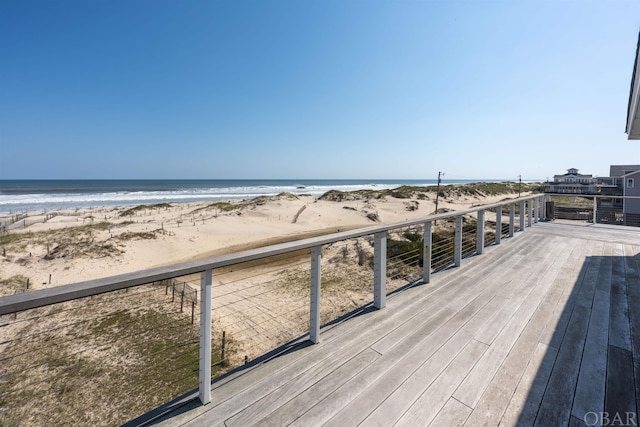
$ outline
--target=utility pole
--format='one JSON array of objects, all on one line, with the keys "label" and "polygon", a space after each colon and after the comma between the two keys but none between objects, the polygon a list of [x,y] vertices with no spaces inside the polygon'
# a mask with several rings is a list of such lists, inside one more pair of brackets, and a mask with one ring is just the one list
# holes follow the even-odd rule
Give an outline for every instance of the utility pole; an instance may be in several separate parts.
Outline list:
[{"label": "utility pole", "polygon": [[519,182],[518,191],[518,197],[520,197],[521,193],[521,186],[522,182],[521,175],[518,175]]},{"label": "utility pole", "polygon": [[[438,212],[438,203],[440,188],[441,180],[441,176],[444,175],[444,172],[440,172],[439,170],[438,174],[437,187],[437,191],[435,205],[435,212],[436,216]],[[434,225],[435,225],[437,221],[438,220],[434,221]]]}]

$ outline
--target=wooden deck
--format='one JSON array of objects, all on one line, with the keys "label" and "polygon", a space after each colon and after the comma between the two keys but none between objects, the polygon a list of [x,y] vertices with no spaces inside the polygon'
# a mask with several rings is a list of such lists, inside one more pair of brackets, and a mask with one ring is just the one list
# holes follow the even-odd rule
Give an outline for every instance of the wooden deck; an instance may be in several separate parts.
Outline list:
[{"label": "wooden deck", "polygon": [[192,403],[174,402],[175,410],[158,422],[162,425],[215,426],[311,426],[524,425],[595,425],[604,411],[611,423],[616,416],[625,423],[636,425],[640,391],[640,229],[557,221],[537,224],[500,245],[487,248],[483,255],[464,259],[462,267],[434,274],[431,284],[413,287],[389,297],[386,309],[366,312],[322,330],[321,343],[314,345],[302,344],[282,349],[282,353],[213,384],[213,402],[205,407]]}]

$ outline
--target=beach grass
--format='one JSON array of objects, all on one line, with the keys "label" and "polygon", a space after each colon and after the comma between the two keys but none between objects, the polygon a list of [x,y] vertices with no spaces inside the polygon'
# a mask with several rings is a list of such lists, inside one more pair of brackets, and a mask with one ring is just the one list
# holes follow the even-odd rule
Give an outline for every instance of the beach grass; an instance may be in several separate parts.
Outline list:
[{"label": "beach grass", "polygon": [[146,205],[139,205],[125,210],[120,212],[119,216],[124,217],[129,216],[133,216],[140,212],[148,210],[163,209],[167,209],[173,206],[169,203],[158,203],[160,204]]},{"label": "beach grass", "polygon": [[[38,309],[18,315],[24,319],[18,325],[23,330],[2,345],[3,371],[9,375],[0,384],[0,392],[4,394],[0,406],[10,409],[0,415],[0,425],[67,425],[71,419],[74,425],[119,425],[144,413],[198,386],[199,346],[199,330],[197,321],[191,325],[190,313],[180,313],[179,303],[171,303],[162,286],[145,285],[137,290],[119,291],[89,299],[73,301],[60,306]],[[214,341],[212,371],[214,376],[229,369],[219,361],[220,347]],[[34,321],[24,321],[27,316],[33,316]],[[233,349],[228,346],[226,350],[228,355]],[[26,353],[30,357],[19,357]]]}]

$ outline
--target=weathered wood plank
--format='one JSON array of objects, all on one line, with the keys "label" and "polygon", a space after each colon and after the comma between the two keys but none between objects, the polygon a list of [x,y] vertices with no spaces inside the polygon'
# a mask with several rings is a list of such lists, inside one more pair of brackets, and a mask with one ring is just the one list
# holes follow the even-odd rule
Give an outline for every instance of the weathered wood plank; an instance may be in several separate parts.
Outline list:
[{"label": "weathered wood plank", "polygon": [[538,345],[538,339],[544,329],[561,293],[568,282],[573,280],[574,274],[571,269],[563,267],[560,274],[556,279],[536,311],[518,339],[494,378],[490,383],[467,421],[470,426],[481,425],[498,425],[528,365]]},{"label": "weathered wood plank", "polygon": [[[552,318],[557,320],[554,327],[554,322],[549,323],[549,328],[542,334],[541,341],[554,348],[559,349],[568,327],[574,305],[579,304],[586,308],[590,308],[593,300],[593,296],[598,282],[603,277],[602,274],[610,274],[611,268],[610,266],[602,268],[601,263],[602,259],[601,252],[604,248],[604,245],[595,245],[590,248],[589,253],[598,255],[596,256],[590,255],[585,259],[580,272],[579,277],[574,286],[567,288],[566,302],[557,306]],[[593,277],[597,278],[594,283]]]},{"label": "weathered wood plank", "polygon": [[589,319],[590,309],[577,304],[573,308],[571,318],[563,340],[542,401],[535,422],[537,426],[562,425],[568,424],[569,420],[582,354],[585,342]]},{"label": "weathered wood plank", "polygon": [[[285,403],[295,398],[299,395],[301,390],[306,390],[326,379],[336,375],[336,371],[351,360],[347,357],[342,361],[337,360],[333,363],[323,363],[318,366],[318,369],[310,369],[293,378],[278,388],[244,409],[233,416],[225,420],[225,427],[252,425],[261,420],[265,415],[274,412]],[[364,354],[370,356],[369,350],[365,350]],[[362,353],[356,356],[361,358]]]},{"label": "weathered wood plank", "polygon": [[631,343],[629,325],[629,314],[627,296],[627,284],[625,278],[623,251],[619,245],[616,245],[612,258],[613,271],[611,281],[611,299],[609,344],[626,350],[631,351]]},{"label": "weathered wood plank", "polygon": [[[430,357],[426,359],[417,355],[409,360],[402,360],[402,369],[390,370],[382,379],[390,384],[402,382],[404,373],[408,372],[407,367],[415,369],[405,381],[400,383],[378,407],[365,419],[361,425],[377,425],[381,426],[394,424],[402,415],[429,386],[470,342],[475,331],[482,327],[497,305],[503,303],[499,299],[493,298],[489,303],[462,327]],[[468,361],[479,351],[478,358],[488,346],[473,345],[470,349],[466,349],[471,353],[469,357],[462,356],[461,360]],[[451,394],[450,392],[442,402],[442,405]]]},{"label": "weathered wood plank", "polygon": [[294,398],[285,403],[265,417],[259,420],[260,426],[280,426],[289,424],[319,402],[325,397],[375,361],[381,356],[374,351],[367,349],[325,377],[317,383],[303,391]]},{"label": "weathered wood plank", "polygon": [[[435,427],[448,426],[452,427],[463,426],[472,409],[453,398],[450,398],[442,409],[435,418],[429,425]],[[420,423],[419,425],[424,425],[424,423]]]},{"label": "weathered wood plank", "polygon": [[[338,426],[359,424],[372,412],[425,361],[429,359],[444,344],[489,303],[492,298],[490,294],[486,293],[480,295],[439,328],[420,342],[417,346],[405,341],[386,354],[364,371],[357,380],[355,389],[360,393],[353,393],[353,390],[341,390],[332,397],[335,401],[339,401],[344,407],[341,411],[337,412],[334,417],[327,421],[327,425],[334,425]],[[471,339],[474,330],[464,332],[467,340]],[[324,417],[324,414],[316,414],[317,417]],[[404,347],[411,348],[408,352]]]},{"label": "weathered wood plank", "polygon": [[558,350],[543,343],[539,343],[534,351],[527,367],[514,393],[500,422],[499,426],[513,426],[517,425],[526,426],[532,425],[535,419],[554,365]]},{"label": "weathered wood plank", "polygon": [[636,406],[640,412],[640,249],[627,244],[624,249],[625,251],[625,274],[627,286],[627,292],[629,315],[631,344],[633,360],[633,370],[636,399]]},{"label": "weathered wood plank", "polygon": [[[488,347],[487,345],[478,341],[472,340],[458,355],[435,380],[419,397],[407,411],[403,413],[397,423],[393,424],[395,417],[389,417],[382,404],[379,408],[381,411],[375,419],[375,425],[394,425],[395,427],[425,425],[431,423],[445,405],[461,382]],[[361,425],[368,425],[367,421],[376,416],[376,411]]]},{"label": "weathered wood plank", "polygon": [[[441,301],[448,301],[448,305],[462,304],[462,301],[468,301],[468,297],[474,294],[476,295],[487,290],[487,284],[491,283],[493,288],[498,289],[510,282],[512,275],[516,275],[515,271],[504,274],[497,264],[494,268],[485,271],[483,277],[479,281],[477,277],[463,275],[463,282],[455,287],[451,287],[449,296]],[[416,317],[414,322],[408,322],[403,326],[381,338],[381,339],[371,347],[383,355],[399,342],[405,339],[406,334],[414,331],[421,326],[420,318]],[[519,261],[521,266],[525,265],[524,259]],[[428,320],[428,318],[423,318],[423,322]],[[442,304],[436,301],[432,301],[437,304]],[[499,310],[498,306],[495,310]]]},{"label": "weathered wood plank", "polygon": [[605,385],[607,366],[607,351],[609,327],[610,293],[599,289],[596,291],[591,315],[589,323],[586,341],[571,413],[575,417],[582,420],[588,412],[602,412],[604,407]]},{"label": "weathered wood plank", "polygon": [[[604,412],[608,414],[609,420],[619,417],[625,421],[628,413],[633,413],[637,414],[635,390],[633,383],[629,380],[633,371],[633,357],[630,351],[609,344],[608,351],[607,378],[606,383],[606,392],[604,408]],[[624,425],[624,423],[617,423],[614,425]]]},{"label": "weathered wood plank", "polygon": [[540,303],[553,282],[558,275],[563,264],[569,256],[569,252],[562,250],[560,254],[554,258],[551,264],[547,266],[543,273],[535,278],[533,291],[527,297],[521,306],[521,310],[514,315],[472,371],[454,394],[453,397],[474,409],[482,394],[498,370],[522,331]]}]

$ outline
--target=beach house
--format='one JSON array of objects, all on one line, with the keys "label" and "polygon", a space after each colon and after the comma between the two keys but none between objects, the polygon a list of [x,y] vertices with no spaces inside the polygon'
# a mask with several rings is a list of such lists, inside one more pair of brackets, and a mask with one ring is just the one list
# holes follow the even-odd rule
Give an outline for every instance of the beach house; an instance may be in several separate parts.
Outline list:
[{"label": "beach house", "polygon": [[580,174],[578,169],[574,168],[569,168],[565,174],[559,175],[554,175],[554,179],[553,182],[546,182],[544,191],[547,193],[574,194],[596,194],[596,187],[594,179],[591,174]]},{"label": "beach house", "polygon": [[[640,197],[640,165],[611,165],[610,170],[610,175],[619,196]],[[640,225],[640,199],[618,199],[618,204],[622,204],[621,208],[623,213],[624,223],[631,225]]]}]

